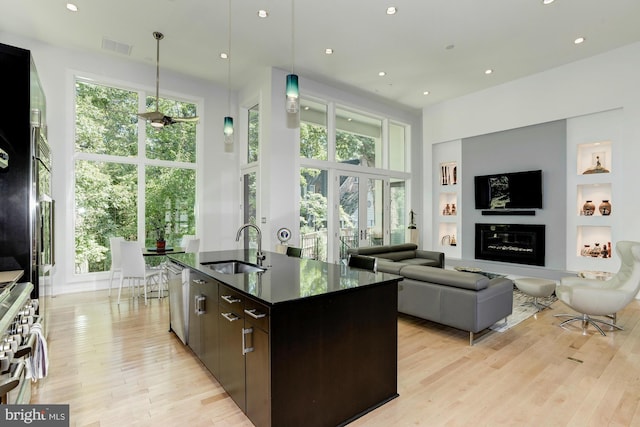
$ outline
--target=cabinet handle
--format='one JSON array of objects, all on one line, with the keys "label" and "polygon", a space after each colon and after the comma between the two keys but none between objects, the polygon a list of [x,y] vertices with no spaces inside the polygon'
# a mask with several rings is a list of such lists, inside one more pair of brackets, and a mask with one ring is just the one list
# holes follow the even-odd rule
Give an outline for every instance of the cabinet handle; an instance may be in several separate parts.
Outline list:
[{"label": "cabinet handle", "polygon": [[202,279],[194,279],[193,282],[197,284],[206,284],[206,281]]},{"label": "cabinet handle", "polygon": [[259,319],[264,317],[267,315],[264,313],[258,313],[256,314],[257,309],[245,309],[244,312],[250,316],[255,319]]},{"label": "cabinet handle", "polygon": [[253,332],[253,328],[243,328],[242,331],[242,354],[244,355],[255,350],[254,349],[253,347],[246,347],[246,335],[254,333]]},{"label": "cabinet handle", "polygon": [[195,298],[194,310],[196,315],[201,315],[206,313],[206,296],[202,295],[196,295]]},{"label": "cabinet handle", "polygon": [[222,295],[221,298],[225,301],[231,304],[241,302],[241,300],[230,295]]},{"label": "cabinet handle", "polygon": [[232,322],[236,321],[240,319],[240,317],[233,314],[234,313],[228,312],[230,313],[221,313],[222,316],[230,322]]}]

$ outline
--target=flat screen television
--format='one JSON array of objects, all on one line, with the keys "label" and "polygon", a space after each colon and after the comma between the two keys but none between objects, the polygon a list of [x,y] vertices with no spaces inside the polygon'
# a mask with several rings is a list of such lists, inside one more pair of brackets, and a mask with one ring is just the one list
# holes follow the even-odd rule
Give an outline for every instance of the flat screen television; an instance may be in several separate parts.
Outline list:
[{"label": "flat screen television", "polygon": [[507,209],[529,209],[542,208],[542,170],[528,171],[496,174],[481,176],[475,176],[475,205],[476,209],[488,209],[492,210]]}]

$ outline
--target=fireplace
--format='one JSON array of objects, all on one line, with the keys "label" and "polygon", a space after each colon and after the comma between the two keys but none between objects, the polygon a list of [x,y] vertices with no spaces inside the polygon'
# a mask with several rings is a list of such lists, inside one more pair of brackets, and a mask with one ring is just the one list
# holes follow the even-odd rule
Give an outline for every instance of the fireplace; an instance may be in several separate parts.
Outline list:
[{"label": "fireplace", "polygon": [[478,259],[541,266],[545,266],[545,225],[517,224],[483,224],[477,223],[475,235],[475,258]]}]

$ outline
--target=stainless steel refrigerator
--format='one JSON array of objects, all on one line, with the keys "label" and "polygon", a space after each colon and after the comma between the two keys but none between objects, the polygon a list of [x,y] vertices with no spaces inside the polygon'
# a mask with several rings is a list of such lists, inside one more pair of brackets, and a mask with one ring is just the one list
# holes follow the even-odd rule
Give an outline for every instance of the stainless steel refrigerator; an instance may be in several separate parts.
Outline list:
[{"label": "stainless steel refrigerator", "polygon": [[54,202],[51,196],[51,153],[47,139],[46,114],[46,101],[30,51],[0,43],[0,67],[3,79],[0,104],[0,271],[13,270],[24,270],[23,281],[30,281],[35,286],[31,298],[37,298],[40,306],[39,313],[45,319],[43,327],[47,328],[46,315],[47,300],[52,296],[51,270],[55,263],[54,248]]}]

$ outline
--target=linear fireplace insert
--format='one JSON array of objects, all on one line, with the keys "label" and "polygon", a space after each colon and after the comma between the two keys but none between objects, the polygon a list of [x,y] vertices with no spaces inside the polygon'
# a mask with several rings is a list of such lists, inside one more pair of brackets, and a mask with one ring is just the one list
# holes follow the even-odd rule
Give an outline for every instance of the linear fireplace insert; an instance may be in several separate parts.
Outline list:
[{"label": "linear fireplace insert", "polygon": [[480,259],[541,266],[545,266],[545,225],[519,224],[485,224],[477,223],[475,235],[475,258]]}]

